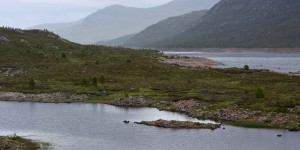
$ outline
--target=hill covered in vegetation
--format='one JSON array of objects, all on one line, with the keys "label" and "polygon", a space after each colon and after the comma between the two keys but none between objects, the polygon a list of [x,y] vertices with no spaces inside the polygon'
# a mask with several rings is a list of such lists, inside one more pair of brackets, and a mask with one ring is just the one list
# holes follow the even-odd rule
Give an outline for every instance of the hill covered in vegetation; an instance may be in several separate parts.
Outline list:
[{"label": "hill covered in vegetation", "polygon": [[246,48],[296,48],[300,47],[300,32],[299,28],[300,22],[300,1],[296,0],[288,0],[290,1],[282,0],[222,0],[207,12],[205,16],[199,19],[197,23],[190,27],[185,29],[183,32],[172,37],[159,41],[146,47],[169,47],[176,48],[180,47],[199,48],[231,48],[235,47]]},{"label": "hill covered in vegetation", "polygon": [[[197,68],[181,67],[177,65],[171,65],[161,62],[162,57],[166,59],[178,59],[174,57],[164,56],[160,52],[148,50],[136,50],[90,45],[80,45],[67,41],[48,31],[36,30],[23,30],[4,28],[0,28],[0,96],[8,92],[18,92],[26,94],[60,93],[83,94],[87,96],[86,102],[119,104],[120,106],[132,103],[136,101],[139,106],[148,106],[173,111],[180,111],[194,117],[208,119],[227,121],[245,126],[250,124],[252,126],[276,127],[294,129],[299,129],[300,118],[299,113],[300,109],[300,77],[274,73],[268,71],[258,70],[238,69],[234,68],[228,69]],[[142,99],[136,99],[139,95]]]},{"label": "hill covered in vegetation", "polygon": [[144,30],[130,38],[122,45],[120,46],[131,47],[150,47],[152,43],[153,44],[166,39],[174,36],[183,32],[188,28],[194,25],[198,20],[204,16],[207,11],[208,10],[203,10],[199,11],[195,11],[188,14],[168,18],[153,25],[148,27]]}]

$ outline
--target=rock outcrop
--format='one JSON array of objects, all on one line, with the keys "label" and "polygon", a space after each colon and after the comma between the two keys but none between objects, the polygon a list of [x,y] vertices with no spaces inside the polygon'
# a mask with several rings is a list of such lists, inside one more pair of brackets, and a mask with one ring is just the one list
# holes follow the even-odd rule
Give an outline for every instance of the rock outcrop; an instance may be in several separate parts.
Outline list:
[{"label": "rock outcrop", "polygon": [[9,42],[10,40],[6,37],[4,36],[0,36],[0,42]]}]

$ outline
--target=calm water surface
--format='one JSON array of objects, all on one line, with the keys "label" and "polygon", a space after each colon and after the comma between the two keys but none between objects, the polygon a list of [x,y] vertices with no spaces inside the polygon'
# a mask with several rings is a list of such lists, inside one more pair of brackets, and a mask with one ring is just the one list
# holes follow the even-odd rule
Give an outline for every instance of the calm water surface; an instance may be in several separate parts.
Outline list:
[{"label": "calm water surface", "polygon": [[[299,150],[300,146],[300,133],[283,130],[255,129],[249,129],[227,126],[225,130],[221,129],[213,131],[209,130],[185,129],[165,129],[133,124],[123,124],[123,120],[137,121],[162,119],[173,120],[179,120],[200,121],[180,114],[161,111],[152,108],[130,109],[120,108],[112,106],[99,104],[53,104],[31,103],[7,102],[0,102],[0,135],[18,134],[33,139],[46,142],[50,142],[55,150],[170,150],[251,150]],[[281,138],[276,137],[278,134],[282,134]]]},{"label": "calm water surface", "polygon": [[276,53],[254,52],[165,52],[163,53],[167,54],[196,57],[204,57],[218,61],[222,62],[226,65],[224,66],[218,66],[221,68],[228,68],[232,67],[243,68],[245,64],[250,66],[250,68],[257,69],[267,69],[269,70],[283,73],[296,72],[300,71],[300,54],[298,53],[293,54],[293,53]]}]

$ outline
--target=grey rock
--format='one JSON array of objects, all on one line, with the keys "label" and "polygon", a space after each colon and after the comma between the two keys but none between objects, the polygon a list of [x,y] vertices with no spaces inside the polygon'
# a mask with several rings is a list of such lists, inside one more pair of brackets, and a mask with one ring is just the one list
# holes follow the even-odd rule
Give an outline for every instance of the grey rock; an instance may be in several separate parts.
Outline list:
[{"label": "grey rock", "polygon": [[6,37],[4,36],[0,36],[0,42],[9,42],[10,40]]}]

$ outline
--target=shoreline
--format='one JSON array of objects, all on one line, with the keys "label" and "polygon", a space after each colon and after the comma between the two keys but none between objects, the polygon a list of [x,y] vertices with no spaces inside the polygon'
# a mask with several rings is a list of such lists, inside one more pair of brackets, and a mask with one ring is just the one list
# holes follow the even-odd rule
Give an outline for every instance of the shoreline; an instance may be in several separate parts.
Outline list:
[{"label": "shoreline", "polygon": [[83,103],[87,101],[88,96],[83,94],[80,95],[76,94],[59,92],[53,93],[47,93],[35,94],[29,93],[11,92],[0,92],[0,101],[6,101],[25,102],[31,102],[50,103]]},{"label": "shoreline", "polygon": [[[157,101],[146,98],[142,96],[131,96],[127,98],[119,98],[112,101],[105,102],[100,104],[106,104],[119,107],[132,108],[155,108],[161,111],[167,111],[174,112],[186,115],[190,117],[195,118],[201,120],[210,120],[224,124],[249,128],[264,128],[285,129],[291,131],[300,131],[300,125],[298,120],[300,120],[300,115],[296,114],[300,112],[300,106],[299,106],[290,111],[294,112],[293,114],[289,113],[267,112],[269,113],[264,112],[246,109],[239,107],[236,105],[219,109],[211,110],[207,109],[208,105],[194,100],[182,100],[168,104],[163,101]],[[57,103],[59,102],[47,101],[40,101],[28,100],[26,101],[18,99],[12,100],[6,100],[2,99],[0,93],[0,101],[11,102],[24,102],[47,103]],[[79,103],[75,101],[63,101],[61,98],[59,103]],[[89,102],[85,101],[80,103],[89,104]],[[196,109],[200,107],[199,106],[205,109]],[[11,91],[7,93],[12,93]],[[39,93],[35,95],[40,95]],[[297,120],[295,121],[291,120]]]},{"label": "shoreline", "polygon": [[[225,63],[224,62],[201,56],[202,57],[187,56],[183,56],[179,54],[182,53],[210,53],[208,52],[217,53],[264,53],[285,54],[299,54],[300,56],[300,48],[295,49],[295,51],[285,52],[281,52],[282,49],[272,50],[274,49],[264,49],[264,52],[259,49],[253,49],[253,51],[248,49],[233,49],[233,50],[229,48],[227,49],[215,49],[211,48],[213,49],[203,49],[197,50],[185,49],[181,49],[177,51],[176,49],[168,51],[168,50],[164,51],[160,51],[164,53],[166,52],[171,54],[166,54],[165,58],[161,58],[160,61],[167,64],[174,65],[187,68],[198,68],[196,67],[205,68],[215,68],[219,69],[224,67],[225,68],[235,68],[244,69],[241,67],[226,67]],[[287,71],[285,72],[268,69],[261,68],[256,70],[266,70],[270,72],[281,74],[285,74],[291,76],[300,76],[300,71],[296,70],[292,71]]]},{"label": "shoreline", "polygon": [[[295,120],[300,120],[300,116],[296,114],[290,115],[292,114],[286,114],[274,112],[264,113],[264,112],[245,109],[237,106],[232,106],[220,109],[213,110],[205,109],[200,111],[195,108],[199,106],[204,108],[209,106],[204,105],[193,100],[182,100],[177,102],[173,102],[170,106],[162,101],[158,103],[141,96],[137,97],[119,98],[114,101],[106,103],[107,104],[115,106],[128,108],[133,107],[146,107],[157,108],[157,110],[174,112],[186,115],[190,117],[195,118],[201,120],[210,120],[224,124],[249,128],[264,128],[285,129],[291,131],[300,131],[300,124],[295,122],[291,126],[290,124],[286,124],[286,120],[297,119]],[[294,109],[295,113],[300,112],[300,106]]]},{"label": "shoreline", "polygon": [[201,57],[188,57],[176,56],[174,57],[170,56],[172,57],[162,58],[159,60],[162,62],[168,64],[182,67],[187,68],[208,68],[218,66],[220,66],[225,65],[221,62],[217,61],[207,58]]}]

